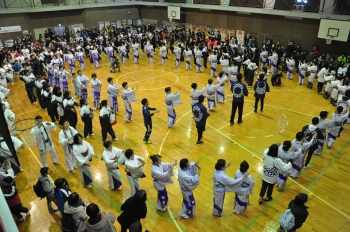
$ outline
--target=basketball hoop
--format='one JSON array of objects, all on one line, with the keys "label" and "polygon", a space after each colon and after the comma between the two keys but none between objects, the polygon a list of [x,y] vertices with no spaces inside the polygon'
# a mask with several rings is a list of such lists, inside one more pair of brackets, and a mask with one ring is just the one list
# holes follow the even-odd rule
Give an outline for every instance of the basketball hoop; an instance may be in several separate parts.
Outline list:
[{"label": "basketball hoop", "polygon": [[327,46],[329,43],[330,45],[334,37],[334,35],[328,35],[326,41]]}]

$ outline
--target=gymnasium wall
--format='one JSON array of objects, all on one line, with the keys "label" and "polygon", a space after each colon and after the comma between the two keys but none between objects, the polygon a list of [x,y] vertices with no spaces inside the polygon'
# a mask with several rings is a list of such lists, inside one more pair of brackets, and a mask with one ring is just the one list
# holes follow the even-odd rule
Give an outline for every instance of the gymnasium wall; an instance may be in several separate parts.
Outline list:
[{"label": "gymnasium wall", "polygon": [[[139,8],[136,6],[132,6],[128,7],[120,7],[98,8],[94,8],[75,10],[71,10],[51,12],[30,13],[12,14],[0,14],[0,26],[9,26],[20,25],[22,30],[27,30],[32,33],[34,28],[56,27],[59,23],[63,26],[82,23],[85,27],[92,26],[98,26],[98,21],[109,21],[119,19],[133,19],[140,18]],[[16,37],[24,35],[22,32],[15,32],[13,33],[4,33],[0,34],[0,39],[4,44],[4,40],[18,38]]]},{"label": "gymnasium wall", "polygon": [[[300,20],[296,19],[290,19],[280,16],[256,14],[247,15],[229,11],[204,11],[197,9],[182,8],[180,23],[187,23],[211,26],[211,27],[228,28],[242,30],[253,35],[253,37],[257,37],[260,44],[264,38],[271,38],[275,41],[279,40],[283,46],[286,46],[288,41],[293,40],[296,45],[300,45],[302,49],[309,50],[315,45],[317,45],[322,53],[327,52],[331,54],[340,54],[343,52],[350,53],[350,39],[346,42],[332,41],[332,45],[326,45],[326,40],[317,38],[320,20],[312,19],[304,19]],[[167,9],[164,7],[152,7],[154,8],[141,7],[141,18],[163,20],[167,19]]]}]

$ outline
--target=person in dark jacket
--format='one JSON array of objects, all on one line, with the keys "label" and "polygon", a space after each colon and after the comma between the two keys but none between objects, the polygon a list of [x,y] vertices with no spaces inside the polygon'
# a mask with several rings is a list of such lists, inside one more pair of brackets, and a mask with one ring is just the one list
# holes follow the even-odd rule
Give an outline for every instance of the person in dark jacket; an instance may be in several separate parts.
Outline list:
[{"label": "person in dark jacket", "polygon": [[255,95],[254,93],[255,99],[255,108],[254,112],[257,113],[258,102],[260,101],[261,103],[260,112],[263,112],[264,102],[265,94],[266,92],[270,92],[270,89],[268,83],[264,80],[265,76],[263,73],[259,73],[259,78],[255,84],[254,87]]},{"label": "person in dark jacket", "polygon": [[[153,143],[149,139],[150,135],[152,131],[152,116],[160,111],[155,108],[153,108],[149,107],[149,103],[147,99],[145,98],[143,98],[141,102],[143,106],[142,107],[142,112],[144,120],[144,124],[146,128],[145,136],[144,136],[143,140],[145,144],[149,144]],[[150,113],[150,111],[154,111],[154,113]]]},{"label": "person in dark jacket", "polygon": [[[290,232],[294,232],[303,225],[303,224],[306,220],[309,214],[307,210],[309,208],[304,204],[306,203],[308,199],[308,195],[301,193],[296,196],[295,199],[290,202],[288,207],[291,211],[294,216],[295,222],[295,224],[293,228],[287,231]],[[281,225],[280,227],[281,231],[286,231]]]},{"label": "person in dark jacket", "polygon": [[198,138],[196,144],[201,144],[203,143],[202,139],[203,133],[205,130],[206,121],[210,114],[208,114],[207,109],[203,104],[204,98],[203,94],[198,97],[198,103],[194,104],[192,108],[192,110],[195,122],[196,122],[196,126],[198,134]]},{"label": "person in dark jacket", "polygon": [[121,207],[122,213],[117,219],[121,226],[121,232],[126,232],[128,228],[130,232],[142,232],[142,226],[140,222],[140,218],[145,218],[147,214],[147,204],[146,206],[147,195],[145,190],[137,190],[134,196],[131,197],[125,201]]},{"label": "person in dark jacket", "polygon": [[238,72],[237,77],[237,82],[234,83],[231,87],[231,91],[233,94],[232,108],[230,120],[230,125],[233,126],[234,122],[234,120],[237,109],[238,107],[238,121],[237,123],[239,124],[243,122],[242,118],[244,102],[244,96],[248,96],[248,91],[246,85],[241,82],[242,78],[242,74]]},{"label": "person in dark jacket", "polygon": [[20,198],[18,194],[18,191],[16,187],[12,177],[8,176],[3,179],[3,183],[1,187],[2,193],[6,200],[12,214],[16,216],[19,220],[19,222],[24,222],[24,219],[21,213],[26,213],[26,217],[30,215],[30,211],[25,207],[23,207]]}]

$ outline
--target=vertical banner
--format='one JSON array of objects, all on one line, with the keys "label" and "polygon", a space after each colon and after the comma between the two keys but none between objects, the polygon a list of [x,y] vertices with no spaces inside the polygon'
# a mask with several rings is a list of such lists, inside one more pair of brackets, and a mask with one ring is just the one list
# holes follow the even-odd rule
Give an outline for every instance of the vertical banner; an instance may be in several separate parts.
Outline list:
[{"label": "vertical banner", "polygon": [[133,22],[132,19],[128,19],[127,22],[128,25],[132,25]]},{"label": "vertical banner", "polygon": [[98,23],[99,27],[100,32],[104,27],[104,25],[105,27],[104,22],[100,22]]},{"label": "vertical banner", "polygon": [[244,31],[240,30],[236,30],[237,43],[241,45],[245,44],[244,43]]},{"label": "vertical banner", "polygon": [[116,24],[117,22],[117,28],[121,28],[121,23],[122,21],[121,20],[117,20]]},{"label": "vertical banner", "polygon": [[110,25],[110,21],[105,21],[104,24],[105,22],[105,27],[111,26]]}]

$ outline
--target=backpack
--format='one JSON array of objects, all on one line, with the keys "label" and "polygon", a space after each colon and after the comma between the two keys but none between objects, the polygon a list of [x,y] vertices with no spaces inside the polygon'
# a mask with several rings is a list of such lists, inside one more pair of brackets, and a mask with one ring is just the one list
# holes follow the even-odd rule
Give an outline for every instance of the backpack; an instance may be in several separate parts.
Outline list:
[{"label": "backpack", "polygon": [[295,225],[295,218],[290,209],[288,209],[281,215],[280,220],[280,224],[285,230],[289,230],[293,228]]},{"label": "backpack", "polygon": [[47,194],[44,190],[43,187],[43,182],[45,181],[49,181],[47,179],[42,182],[39,179],[35,185],[33,185],[34,192],[36,193],[37,197],[40,197],[41,199],[45,198]]},{"label": "backpack", "polygon": [[61,222],[61,228],[63,232],[76,232],[78,228],[78,227],[75,222],[73,218],[73,214],[71,214],[63,213],[63,216]]}]

